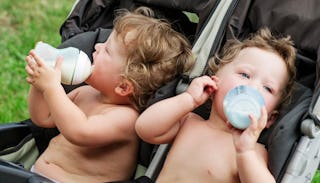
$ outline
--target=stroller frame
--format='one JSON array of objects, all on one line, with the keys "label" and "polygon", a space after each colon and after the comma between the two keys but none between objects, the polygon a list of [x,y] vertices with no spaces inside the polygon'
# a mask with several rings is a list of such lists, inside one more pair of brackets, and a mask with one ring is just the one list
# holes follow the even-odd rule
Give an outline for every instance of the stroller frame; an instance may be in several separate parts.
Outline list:
[{"label": "stroller frame", "polygon": [[[291,110],[300,112],[296,119],[300,119],[297,125],[298,130],[294,132],[300,135],[290,142],[291,149],[286,154],[286,158],[278,165],[275,160],[271,157],[271,170],[276,178],[277,182],[289,183],[311,182],[320,162],[320,132],[319,128],[320,122],[320,98],[318,97],[320,93],[320,84],[317,79],[315,84],[313,95],[307,87],[308,91],[298,92],[299,98],[297,103],[300,105]],[[176,9],[198,13],[200,18],[196,34],[198,35],[193,46],[193,52],[196,56],[197,60],[196,65],[189,75],[182,78],[176,87],[176,93],[180,93],[184,91],[192,79],[198,76],[205,74],[208,58],[218,51],[225,40],[231,38],[244,36],[247,32],[242,35],[240,31],[234,25],[235,20],[231,17],[242,9],[237,7],[244,7],[244,11],[248,11],[256,1],[250,0],[210,0],[211,4],[207,6],[212,11],[206,12],[204,16],[195,8],[189,8],[193,5],[188,6],[186,2],[182,2],[183,5],[177,4],[173,5]],[[6,142],[0,142],[0,155],[2,158],[11,152],[19,152],[15,149],[21,149],[27,142],[31,143],[31,148],[27,148],[27,152],[31,151],[34,157],[42,153],[45,147],[42,145],[48,143],[51,137],[58,133],[58,131],[35,128],[30,120],[0,126],[0,139],[6,139]],[[29,171],[16,164],[15,160],[10,160],[7,157],[7,161],[0,161],[0,182],[51,182],[45,178]],[[164,144],[157,146],[156,153],[151,156],[152,160],[144,174],[152,180],[156,180],[166,156],[170,148],[170,144]],[[285,122],[292,116],[284,114],[272,130],[266,136],[272,139],[263,140],[270,151],[269,155],[274,155],[283,151],[273,150],[277,140],[282,137],[278,131],[282,129]],[[167,3],[158,0],[138,0],[135,2],[155,5],[157,3],[163,6]],[[31,165],[22,156],[18,158],[27,168]],[[44,139],[34,141],[32,136],[36,137],[38,134],[45,135]],[[82,1],[77,1],[68,16],[69,17],[74,9]],[[205,1],[199,0],[198,3],[204,3]],[[304,86],[299,88],[305,90]],[[272,136],[279,136],[278,139]],[[192,4],[193,2],[187,2]]]}]

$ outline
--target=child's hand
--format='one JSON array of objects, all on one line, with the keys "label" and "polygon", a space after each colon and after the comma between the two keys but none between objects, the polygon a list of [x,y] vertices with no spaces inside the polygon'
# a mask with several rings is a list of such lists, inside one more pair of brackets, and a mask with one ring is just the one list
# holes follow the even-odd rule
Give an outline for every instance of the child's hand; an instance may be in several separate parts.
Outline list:
[{"label": "child's hand", "polygon": [[248,151],[254,150],[258,139],[262,131],[265,127],[267,123],[267,112],[265,107],[262,107],[261,111],[261,115],[258,121],[256,120],[254,116],[250,115],[249,118],[251,119],[251,123],[250,126],[243,131],[235,128],[230,125],[232,124],[229,124],[229,126],[232,130],[233,139],[235,147],[237,153],[242,153]]},{"label": "child's hand", "polygon": [[28,75],[26,79],[28,83],[29,83],[35,87],[42,92],[48,89],[53,88],[57,86],[60,86],[61,78],[61,70],[62,58],[58,58],[55,67],[53,68],[49,66],[45,65],[45,64],[42,59],[37,56],[33,50],[31,50],[29,54],[26,58],[26,62],[27,62],[26,68],[25,68]]},{"label": "child's hand", "polygon": [[212,76],[211,78],[208,76],[203,76],[201,77],[195,78],[191,83],[186,92],[190,94],[193,97],[194,101],[196,107],[199,106],[205,102],[206,102],[213,92],[217,90],[217,83],[218,79],[216,76]]}]

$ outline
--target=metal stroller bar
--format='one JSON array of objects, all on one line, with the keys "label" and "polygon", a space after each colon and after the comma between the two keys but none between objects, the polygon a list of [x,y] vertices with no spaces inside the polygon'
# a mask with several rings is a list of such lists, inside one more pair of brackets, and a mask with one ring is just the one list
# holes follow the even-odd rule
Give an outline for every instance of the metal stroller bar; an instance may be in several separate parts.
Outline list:
[{"label": "metal stroller bar", "polygon": [[[196,58],[195,64],[193,68],[189,74],[189,80],[190,80],[203,74],[205,70],[206,65],[212,51],[215,52],[217,48],[214,47],[221,36],[225,28],[225,26],[229,18],[226,16],[233,14],[229,12],[233,11],[235,7],[239,0],[221,0],[217,6],[211,10],[210,18],[201,33],[199,37],[196,41],[193,47],[192,51]],[[176,89],[176,94],[182,93],[188,87],[189,83],[182,80],[179,83]]]},{"label": "metal stroller bar", "polygon": [[[217,41],[216,38],[220,38],[222,34],[226,24],[229,17],[225,17],[231,14],[239,0],[221,0],[215,9],[212,10],[211,16],[193,47],[192,51],[195,55],[197,59],[196,63],[193,69],[189,75],[189,79],[199,76],[204,72],[211,51],[213,51],[212,48]],[[162,168],[162,165],[169,150],[170,145],[166,144],[160,144],[158,149],[149,166],[145,174],[149,178],[155,181]],[[181,82],[177,85],[176,92],[179,93],[185,91],[189,83]]]},{"label": "metal stroller bar", "polygon": [[[301,124],[301,131],[303,135],[300,139],[296,149],[291,159],[287,169],[281,182],[282,183],[299,183],[303,182],[306,183],[311,182],[314,175],[319,165],[320,159],[320,131],[319,127],[313,119],[305,119]],[[312,111],[312,115],[313,115],[319,119],[320,115],[320,97],[318,97],[316,102]]]},{"label": "metal stroller bar", "polygon": [[160,173],[162,166],[158,166],[161,165],[163,165],[163,163],[170,148],[170,145],[168,144],[160,144],[158,148],[156,153],[151,162],[146,172],[145,171],[145,176],[146,176],[155,181],[158,176],[159,172]]}]

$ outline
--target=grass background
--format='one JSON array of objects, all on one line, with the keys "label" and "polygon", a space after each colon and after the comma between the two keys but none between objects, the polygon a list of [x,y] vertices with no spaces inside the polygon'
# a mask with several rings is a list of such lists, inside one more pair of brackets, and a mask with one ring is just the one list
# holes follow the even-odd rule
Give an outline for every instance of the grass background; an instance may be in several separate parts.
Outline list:
[{"label": "grass background", "polygon": [[1,55],[0,72],[0,123],[20,121],[28,118],[27,103],[27,97],[29,85],[25,82],[26,74],[24,69],[25,67],[25,57],[28,53],[30,49],[34,48],[35,43],[41,40],[49,43],[55,46],[59,45],[60,41],[59,28],[68,15],[74,3],[74,0],[65,0],[61,1],[51,0],[30,0],[26,1],[12,0],[0,0],[0,57]]},{"label": "grass background", "polygon": [[[61,1],[53,0],[30,0],[26,1],[10,0],[0,0],[0,55],[1,57],[0,70],[0,124],[3,123],[17,122],[29,118],[27,107],[27,98],[29,86],[25,81],[26,75],[24,68],[25,68],[25,57],[34,46],[40,40],[51,44],[57,47],[60,43],[61,37],[60,39],[59,29],[61,25],[66,18],[72,7],[74,0],[65,0]],[[320,173],[317,173],[311,183],[320,183]],[[194,17],[190,17],[196,21],[198,20]]]}]

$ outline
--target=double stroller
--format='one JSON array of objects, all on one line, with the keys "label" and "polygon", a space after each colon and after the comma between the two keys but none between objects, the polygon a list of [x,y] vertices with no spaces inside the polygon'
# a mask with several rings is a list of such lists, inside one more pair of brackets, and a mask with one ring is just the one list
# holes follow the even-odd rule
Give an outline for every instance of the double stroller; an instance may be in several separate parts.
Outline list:
[{"label": "double stroller", "polygon": [[[176,30],[184,34],[193,45],[193,52],[197,59],[195,66],[188,75],[182,76],[162,87],[150,102],[151,104],[157,101],[177,94],[185,90],[192,79],[206,73],[208,58],[214,55],[228,39],[244,39],[248,34],[266,26],[270,28],[275,34],[291,35],[297,50],[296,66],[298,75],[295,84],[295,88],[291,103],[281,109],[279,119],[272,127],[261,134],[259,141],[265,145],[268,150],[270,170],[278,182],[287,183],[294,183],[311,182],[320,162],[320,102],[319,98],[320,90],[319,74],[320,50],[320,4],[318,0],[301,1],[297,0],[197,0],[177,0],[173,1],[165,0],[82,0],[76,2],[72,10],[60,29],[62,40],[60,48],[71,46],[78,47],[89,55],[94,51],[94,44],[106,40],[112,29],[115,9],[123,8],[132,9],[139,6],[147,6],[154,9],[158,18],[166,18]],[[0,126],[0,182],[13,183],[27,182],[25,183],[52,182],[45,178],[28,170],[47,146],[51,138],[59,133],[57,129],[46,129],[35,126],[29,118],[24,121],[8,123]],[[145,176],[155,181],[167,153],[170,148],[169,144],[155,145],[141,141],[136,173],[132,176],[132,180],[136,180],[140,177]],[[207,106],[202,106],[194,111],[205,118],[209,117]],[[66,93],[79,86],[64,86]],[[199,18],[195,21],[190,20],[189,14],[194,14]]]}]

